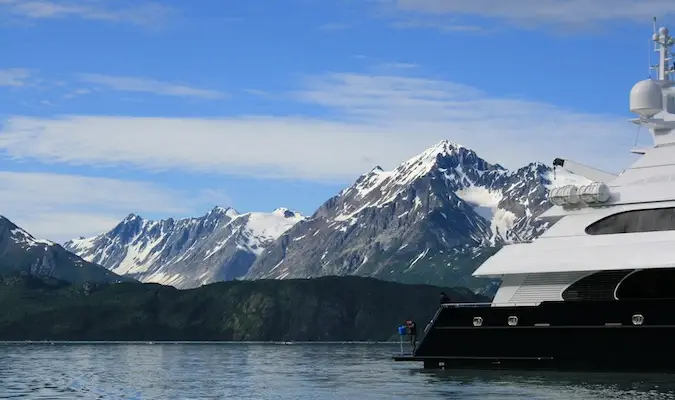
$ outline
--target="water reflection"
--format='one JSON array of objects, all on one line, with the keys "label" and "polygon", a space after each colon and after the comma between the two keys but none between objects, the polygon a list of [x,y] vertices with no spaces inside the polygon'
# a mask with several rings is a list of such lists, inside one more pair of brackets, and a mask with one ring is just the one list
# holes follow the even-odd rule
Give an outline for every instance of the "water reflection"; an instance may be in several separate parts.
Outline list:
[{"label": "water reflection", "polygon": [[330,344],[211,344],[108,344],[0,345],[0,397],[65,399],[82,398],[117,399],[121,398],[177,400],[201,398],[218,399],[408,399],[567,399],[675,399],[675,378],[671,375],[581,374],[546,372],[448,371],[424,371],[416,365],[392,362],[389,357],[398,350],[398,345]]},{"label": "water reflection", "polygon": [[603,399],[675,399],[675,376],[667,374],[586,373],[577,373],[545,371],[426,371],[418,369],[409,371],[410,374],[422,374],[426,376],[428,385],[442,385],[450,387],[464,388],[466,392],[481,392],[502,398],[517,398],[522,395],[528,398]]}]

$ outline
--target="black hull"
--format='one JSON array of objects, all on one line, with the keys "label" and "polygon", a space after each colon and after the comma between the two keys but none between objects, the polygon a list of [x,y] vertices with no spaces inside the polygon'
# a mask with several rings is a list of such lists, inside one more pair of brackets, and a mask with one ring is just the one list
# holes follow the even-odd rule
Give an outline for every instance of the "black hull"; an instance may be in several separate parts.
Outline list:
[{"label": "black hull", "polygon": [[[441,308],[425,333],[414,355],[394,358],[398,361],[420,361],[427,368],[525,369],[573,371],[624,372],[675,372],[675,348],[672,344],[675,337],[675,300],[588,301],[546,302],[538,306],[526,307],[455,306]],[[638,314],[644,318],[641,325],[634,325],[633,317]],[[511,326],[507,321],[513,316],[518,317],[517,325]],[[475,317],[482,317],[482,326],[474,326]]]}]

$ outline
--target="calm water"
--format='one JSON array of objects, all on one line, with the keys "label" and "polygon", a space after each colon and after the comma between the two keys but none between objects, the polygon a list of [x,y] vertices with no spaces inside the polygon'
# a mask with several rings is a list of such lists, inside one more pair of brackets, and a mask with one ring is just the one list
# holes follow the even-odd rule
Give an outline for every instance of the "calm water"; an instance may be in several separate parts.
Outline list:
[{"label": "calm water", "polygon": [[585,399],[675,399],[675,377],[666,375],[527,373],[481,372],[477,371],[425,372],[417,365],[390,361],[389,356],[398,350],[398,345],[336,344],[226,344],[0,344],[0,398],[55,399],[229,399],[427,399]]}]

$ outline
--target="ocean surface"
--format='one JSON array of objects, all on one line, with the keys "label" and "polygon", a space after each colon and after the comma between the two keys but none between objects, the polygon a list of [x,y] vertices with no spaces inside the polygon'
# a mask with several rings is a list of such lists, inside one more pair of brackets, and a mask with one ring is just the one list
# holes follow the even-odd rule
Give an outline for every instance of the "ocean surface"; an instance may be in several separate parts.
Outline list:
[{"label": "ocean surface", "polygon": [[394,363],[389,357],[400,350],[398,344],[351,344],[165,343],[159,344],[129,343],[0,343],[0,398],[51,399],[242,399],[474,399],[478,400],[535,399],[675,399],[675,377],[667,375],[595,374],[458,371],[428,372],[415,363]]}]

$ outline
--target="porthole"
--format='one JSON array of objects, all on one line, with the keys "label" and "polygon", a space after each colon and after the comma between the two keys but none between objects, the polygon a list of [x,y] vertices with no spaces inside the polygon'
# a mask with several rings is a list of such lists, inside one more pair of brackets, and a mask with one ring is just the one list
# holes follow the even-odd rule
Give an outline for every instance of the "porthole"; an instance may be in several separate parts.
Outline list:
[{"label": "porthole", "polygon": [[516,316],[510,316],[508,319],[508,325],[511,326],[516,326],[518,323],[518,317]]},{"label": "porthole", "polygon": [[634,314],[632,317],[632,323],[637,326],[642,325],[644,321],[644,318],[642,314]]},{"label": "porthole", "polygon": [[483,318],[481,317],[474,317],[473,320],[473,326],[477,327],[482,326],[483,320]]}]

